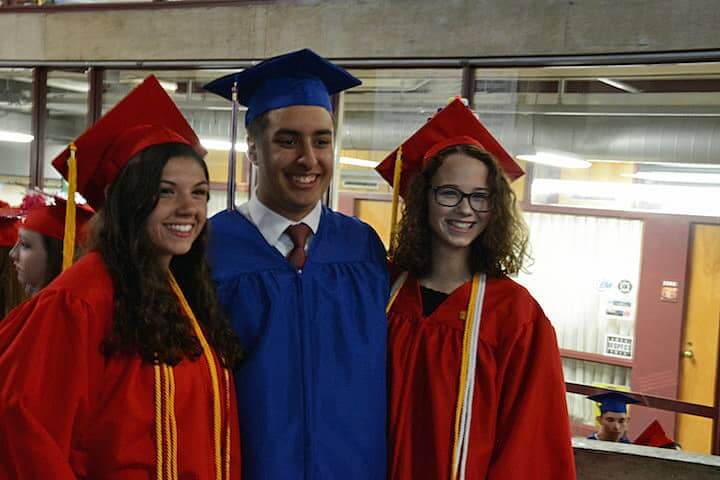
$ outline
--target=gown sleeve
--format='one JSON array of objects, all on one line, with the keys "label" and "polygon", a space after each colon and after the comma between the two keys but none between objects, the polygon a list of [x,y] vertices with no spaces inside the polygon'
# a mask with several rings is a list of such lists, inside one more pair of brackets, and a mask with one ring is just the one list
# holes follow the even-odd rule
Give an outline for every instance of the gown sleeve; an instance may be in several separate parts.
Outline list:
[{"label": "gown sleeve", "polygon": [[91,370],[99,371],[103,362],[98,343],[93,341],[92,310],[89,305],[61,291],[42,291],[34,298],[16,308],[0,324],[0,477],[24,480],[51,478],[58,480],[74,479],[85,474],[86,469],[82,436],[87,430],[89,392],[93,389]]},{"label": "gown sleeve", "polygon": [[532,479],[541,477],[556,480],[572,480],[576,478],[565,392],[565,388],[558,346],[554,330],[549,321],[537,305],[537,311],[531,314],[532,320],[525,324],[510,344],[507,352],[509,356],[504,374],[499,407],[496,440],[487,478],[493,480],[516,478]]}]

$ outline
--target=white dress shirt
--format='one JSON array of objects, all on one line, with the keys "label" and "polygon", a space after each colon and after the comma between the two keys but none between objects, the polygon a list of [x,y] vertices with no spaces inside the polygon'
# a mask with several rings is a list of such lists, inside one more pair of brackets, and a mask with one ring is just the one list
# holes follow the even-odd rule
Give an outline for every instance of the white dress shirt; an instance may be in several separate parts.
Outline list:
[{"label": "white dress shirt", "polygon": [[252,222],[258,229],[269,245],[274,246],[285,258],[293,248],[293,242],[285,230],[290,226],[301,223],[305,223],[311,229],[311,233],[307,240],[305,247],[306,253],[314,236],[317,232],[321,216],[322,208],[319,201],[311,212],[299,221],[290,220],[275,212],[266,206],[258,199],[257,195],[253,195],[249,201],[239,206],[238,211]]}]

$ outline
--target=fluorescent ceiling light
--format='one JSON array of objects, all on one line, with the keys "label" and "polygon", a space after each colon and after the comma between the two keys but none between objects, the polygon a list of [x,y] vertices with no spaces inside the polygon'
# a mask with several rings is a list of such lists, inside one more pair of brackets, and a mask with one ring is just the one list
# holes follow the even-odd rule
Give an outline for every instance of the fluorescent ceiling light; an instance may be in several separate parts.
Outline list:
[{"label": "fluorescent ceiling light", "polygon": [[0,141],[20,143],[30,143],[34,138],[32,135],[15,132],[8,131],[4,131],[0,130]]},{"label": "fluorescent ceiling light", "polygon": [[517,155],[518,159],[539,164],[557,167],[561,168],[578,169],[590,168],[593,165],[588,161],[581,158],[581,157],[564,152],[549,150],[539,150],[533,154],[525,154]]},{"label": "fluorescent ceiling light", "polygon": [[50,87],[68,91],[76,92],[81,93],[85,93],[89,92],[90,88],[88,81],[83,81],[68,79],[58,78],[54,79],[50,78],[47,81],[47,86]]},{"label": "fluorescent ceiling light", "polygon": [[716,173],[688,172],[658,171],[642,171],[630,174],[624,174],[621,176],[634,178],[643,180],[659,182],[682,183],[713,184],[720,184],[720,174]]},{"label": "fluorescent ceiling light", "polygon": [[641,90],[628,84],[624,82],[607,78],[598,78],[597,80],[605,84],[623,91],[630,93],[641,93]]},{"label": "fluorescent ceiling light", "polygon": [[[176,92],[178,88],[178,84],[175,82],[161,80],[157,79],[162,88],[166,91],[172,93]],[[132,82],[138,85],[144,81],[144,79],[133,79]]]},{"label": "fluorescent ceiling light", "polygon": [[370,168],[375,168],[379,162],[370,160],[361,159],[350,157],[340,157],[339,163],[347,165]]},{"label": "fluorescent ceiling light", "polygon": [[[200,142],[205,149],[212,150],[229,151],[231,146],[231,142],[226,140],[206,138],[207,139],[200,139]],[[235,145],[235,152],[248,152],[248,145],[243,142],[237,142]]]}]

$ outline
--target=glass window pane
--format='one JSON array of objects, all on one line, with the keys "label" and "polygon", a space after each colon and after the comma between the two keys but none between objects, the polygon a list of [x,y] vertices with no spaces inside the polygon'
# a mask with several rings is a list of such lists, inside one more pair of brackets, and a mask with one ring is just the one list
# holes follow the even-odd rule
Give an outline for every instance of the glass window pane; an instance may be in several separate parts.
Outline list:
[{"label": "glass window pane", "polygon": [[643,223],[638,220],[538,213],[525,213],[525,218],[530,230],[530,250],[534,260],[518,277],[518,281],[526,287],[538,301],[555,327],[560,348],[632,360],[634,343],[634,329],[637,303]]},{"label": "glass window pane", "polygon": [[[106,70],[104,79],[103,113],[108,110],[150,74],[156,75],[163,86],[198,135],[208,153],[205,159],[208,166],[212,191],[209,206],[209,214],[213,214],[225,208],[227,196],[226,192],[228,159],[230,144],[231,105],[229,101],[205,91],[202,87],[205,83],[238,70],[184,70],[172,71]],[[244,107],[240,107],[238,122],[236,193],[236,205],[247,200],[248,184],[248,163],[244,153],[247,149],[244,125]]]},{"label": "glass window pane", "polygon": [[51,164],[52,160],[71,142],[87,128],[89,80],[86,72],[77,70],[50,70],[47,76],[47,104],[46,133],[44,155],[44,189],[49,192],[55,192],[64,189],[61,177]]},{"label": "glass window pane", "polygon": [[503,69],[477,69],[474,100],[477,113],[513,154],[532,163],[532,202],[536,204],[714,216],[720,215],[720,63],[693,64]]},{"label": "glass window pane", "polygon": [[[574,359],[563,358],[562,362],[565,381],[568,382],[623,391],[630,391],[630,368]],[[567,397],[569,414],[572,422],[587,425],[593,425],[598,414],[595,403],[580,395],[568,393]]]},{"label": "glass window pane", "polygon": [[0,69],[0,199],[12,205],[19,205],[29,183],[32,134],[31,126],[32,104],[32,69]]},{"label": "glass window pane", "polygon": [[[374,170],[374,166],[423,124],[440,108],[446,105],[449,99],[461,93],[462,70],[458,69],[364,69],[350,71],[364,83],[346,92],[344,96],[344,107],[343,122],[339,138],[341,146],[337,161],[335,183],[338,194],[337,208],[348,213],[361,213],[361,218],[368,220],[384,215],[383,211],[375,211],[372,203],[366,203],[362,212],[354,212],[355,199],[374,195],[376,200],[389,197],[390,189]],[[387,244],[387,232],[380,228],[383,239]],[[376,202],[379,208],[385,209],[386,205]]]}]

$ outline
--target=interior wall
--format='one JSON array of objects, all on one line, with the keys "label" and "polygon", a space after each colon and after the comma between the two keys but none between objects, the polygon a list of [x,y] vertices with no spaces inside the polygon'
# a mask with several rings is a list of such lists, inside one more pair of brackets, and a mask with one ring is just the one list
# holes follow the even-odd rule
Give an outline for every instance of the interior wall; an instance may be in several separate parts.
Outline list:
[{"label": "interior wall", "polygon": [[197,6],[189,9],[171,5],[148,9],[96,10],[81,9],[11,12],[0,14],[0,60],[111,60],[252,59],[263,58],[304,46],[312,48],[329,58],[412,58],[492,56],[499,55],[540,55],[674,51],[717,48],[720,13],[716,0],[506,0],[448,0],[441,2],[430,0],[304,1],[248,1],[233,5]]}]

